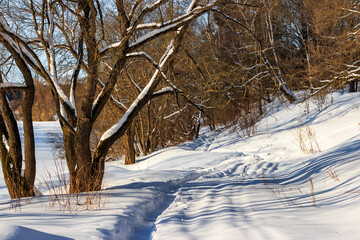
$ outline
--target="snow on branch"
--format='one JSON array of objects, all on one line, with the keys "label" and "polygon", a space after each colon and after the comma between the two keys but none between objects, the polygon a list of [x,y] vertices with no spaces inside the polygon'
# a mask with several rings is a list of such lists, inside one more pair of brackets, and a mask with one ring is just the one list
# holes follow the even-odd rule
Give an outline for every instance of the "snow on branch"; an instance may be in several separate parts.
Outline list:
[{"label": "snow on branch", "polygon": [[103,49],[100,52],[100,54],[101,56],[107,53],[109,50],[118,48],[122,46],[125,42],[125,41],[123,38],[121,41],[114,43],[111,44],[107,46]]},{"label": "snow on branch", "polygon": [[[183,91],[179,89],[168,79],[166,75],[157,62],[153,59],[145,52],[134,52],[136,53],[131,53],[126,55],[127,57],[131,57],[142,56],[146,58],[149,62],[153,64],[156,69],[159,70],[164,79],[168,82],[173,91],[174,92],[183,93]],[[165,57],[167,53],[165,53],[164,55]],[[159,60],[162,61],[163,59]]]},{"label": "snow on branch", "polygon": [[145,52],[134,52],[136,53],[132,53],[125,55],[128,57],[139,57],[143,56],[144,57],[151,63],[152,63],[155,68],[159,70],[164,78],[168,81],[168,79],[166,75],[162,70],[161,68],[156,61],[152,58]]},{"label": "snow on branch", "polygon": [[[139,24],[136,26],[136,30],[153,29],[165,27],[174,24],[179,23],[185,20],[192,15],[197,12],[202,10],[202,7],[198,7],[191,10],[184,14],[174,19],[168,21],[162,22],[155,22]],[[129,28],[128,31],[131,31],[131,28]]]},{"label": "snow on branch", "polygon": [[143,51],[139,52],[137,52],[126,54],[126,57],[141,57],[141,56],[146,58],[147,59],[154,65],[158,66],[157,62],[152,58],[151,57],[150,55]]},{"label": "snow on branch", "polygon": [[[124,123],[128,121],[129,116],[133,113],[138,106],[141,101],[148,95],[151,88],[160,74],[160,70],[157,69],[153,75],[149,82],[146,86],[141,92],[137,98],[131,105],[117,123],[110,128],[101,136],[99,144],[107,139],[112,137],[123,127]],[[166,52],[160,64],[160,68],[164,65],[173,53],[174,51],[174,45],[173,41],[171,41]]]},{"label": "snow on branch", "polygon": [[180,26],[184,24],[185,24],[185,20],[184,22],[172,24],[158,29],[153,30],[145,34],[137,39],[133,42],[129,44],[130,49],[131,48],[135,48],[163,34],[176,29]]},{"label": "snow on branch", "polygon": [[[62,100],[64,102],[72,109],[74,108],[66,95],[63,91],[58,84],[56,80],[53,76],[55,69],[53,69],[54,65],[55,59],[53,59],[53,63],[49,62],[50,68],[50,72],[44,67],[38,57],[35,53],[26,43],[26,42],[11,30],[3,18],[0,18],[0,35],[3,39],[5,41],[10,44],[15,51],[21,56],[22,56],[24,61],[30,64],[37,72],[41,73],[42,77],[50,79],[54,86],[59,96]],[[52,54],[56,54],[54,48]]]},{"label": "snow on branch", "polygon": [[170,0],[159,0],[151,4],[147,3],[145,6],[140,12],[137,17],[136,16],[133,22],[131,28],[136,28],[136,27],[141,20],[143,19],[146,14],[151,12],[155,10],[157,8],[169,1]]},{"label": "snow on branch", "polygon": [[25,90],[29,87],[21,83],[15,83],[7,82],[5,83],[0,83],[0,89],[11,90]]},{"label": "snow on branch", "polygon": [[152,97],[156,97],[171,93],[173,93],[176,91],[171,87],[165,87],[160,90],[153,93]]},{"label": "snow on branch", "polygon": [[179,114],[184,110],[185,110],[187,106],[183,107],[183,108],[168,115],[164,117],[163,116],[163,120],[166,120],[174,116]]},{"label": "snow on branch", "polygon": [[[137,39],[133,42],[129,44],[129,48],[133,48],[134,49],[159,36],[168,32],[176,30],[182,26],[190,22],[208,10],[214,7],[218,4],[219,0],[214,0],[204,6],[193,8],[197,1],[193,0],[191,3],[186,13],[173,20],[162,23],[133,24],[127,31],[128,36],[123,38],[119,42],[113,43],[105,47],[100,53],[102,55],[106,54],[110,50],[119,48],[124,45],[127,41],[130,35],[137,30],[151,28],[158,28],[146,33]],[[157,1],[150,6],[146,7],[142,14],[145,12],[166,2],[167,1]]]},{"label": "snow on branch", "polygon": [[157,29],[151,31],[138,38],[138,39],[131,43],[129,45],[130,48],[136,48],[150,40],[170,31],[177,29],[182,26],[193,20],[204,13],[206,11],[212,8],[216,5],[218,1],[212,1],[212,2],[205,6],[201,7],[197,7],[189,12],[180,17],[178,21],[172,22],[174,21],[171,21],[164,26]]}]

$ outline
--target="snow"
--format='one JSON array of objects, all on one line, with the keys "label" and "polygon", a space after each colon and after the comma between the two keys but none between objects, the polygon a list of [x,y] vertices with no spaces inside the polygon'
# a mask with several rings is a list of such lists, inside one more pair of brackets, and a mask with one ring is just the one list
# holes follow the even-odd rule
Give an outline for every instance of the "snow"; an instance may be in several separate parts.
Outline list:
[{"label": "snow", "polygon": [[0,83],[0,88],[26,88],[27,86],[22,83],[6,82],[4,83]]},{"label": "snow", "polygon": [[[244,137],[240,130],[225,129],[212,132],[205,128],[201,130],[199,139],[169,148],[163,149],[141,158],[133,165],[124,165],[122,160],[107,163],[102,208],[91,211],[84,210],[82,206],[75,205],[72,212],[60,210],[58,205],[51,207],[48,202],[49,193],[43,183],[47,177],[45,167],[50,170],[55,168],[51,146],[46,140],[46,132],[58,128],[58,122],[35,123],[35,130],[37,149],[37,187],[45,195],[21,201],[21,207],[9,209],[10,201],[1,175],[0,180],[0,239],[211,239],[358,239],[360,232],[358,225],[360,218],[360,174],[358,170],[360,149],[359,121],[360,113],[360,93],[335,93],[324,100],[312,100],[290,105],[277,101],[267,106],[266,116],[256,125],[257,133],[250,137]],[[320,150],[314,149],[314,153],[306,154],[299,148],[298,131],[307,127],[313,131]],[[309,175],[313,184],[314,196],[309,179]]]},{"label": "snow", "polygon": [[[129,48],[133,48],[147,41],[152,38],[153,38],[158,35],[162,34],[164,32],[168,31],[177,27],[182,24],[176,23],[174,23],[158,29],[153,30],[143,35],[137,39],[133,42],[129,44]],[[190,18],[189,19],[185,19],[184,22],[189,20]]]},{"label": "snow", "polygon": [[163,88],[153,93],[153,95],[158,95],[169,92],[173,92],[175,90],[171,87],[163,87]]},{"label": "snow", "polygon": [[[169,21],[161,22],[155,22],[139,24],[136,27],[137,30],[141,29],[152,28],[159,28],[167,26],[172,24],[181,22],[186,20],[193,12],[202,10],[201,9],[201,7],[199,7],[195,8],[195,11],[193,11],[197,0],[193,0],[190,4],[186,12],[186,14],[180,15],[180,16]],[[127,30],[129,31],[132,29],[130,28]]]}]

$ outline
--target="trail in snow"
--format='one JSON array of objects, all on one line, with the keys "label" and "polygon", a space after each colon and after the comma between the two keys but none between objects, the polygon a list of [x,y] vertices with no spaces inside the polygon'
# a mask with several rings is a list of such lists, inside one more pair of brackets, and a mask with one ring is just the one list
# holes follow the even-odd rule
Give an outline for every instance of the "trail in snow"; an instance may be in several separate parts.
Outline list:
[{"label": "trail in snow", "polygon": [[[257,191],[264,189],[264,180],[258,177],[264,174],[273,174],[278,165],[268,162],[256,155],[247,156],[243,154],[239,154],[239,156],[230,158],[205,172],[197,179],[184,183],[174,195],[173,201],[165,211],[157,217],[152,238],[158,239],[239,239],[240,232],[246,231],[252,234],[252,237],[257,236],[269,237],[268,233],[261,233],[249,224],[249,212],[255,211],[255,209],[245,205],[255,196]],[[227,229],[226,238],[221,238],[223,234],[223,229]],[[253,188],[250,192],[243,189],[250,186]],[[203,147],[209,149],[211,143]],[[247,239],[251,236],[242,235]]]}]

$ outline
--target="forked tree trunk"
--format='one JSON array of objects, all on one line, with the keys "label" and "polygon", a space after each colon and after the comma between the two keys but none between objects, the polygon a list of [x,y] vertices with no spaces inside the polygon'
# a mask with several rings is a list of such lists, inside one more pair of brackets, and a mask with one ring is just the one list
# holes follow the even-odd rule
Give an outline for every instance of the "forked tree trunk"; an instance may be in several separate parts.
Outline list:
[{"label": "forked tree trunk", "polygon": [[[21,140],[16,120],[6,95],[6,90],[11,90],[11,85],[8,87],[4,86],[0,91],[0,104],[1,108],[0,113],[0,148],[2,169],[6,185],[11,198],[13,199],[25,197],[34,196],[34,186],[36,171],[35,149],[33,125],[32,120],[32,108],[34,101],[34,93],[35,95],[34,83],[31,72],[20,54],[14,50],[13,46],[3,41],[4,46],[12,53],[16,63],[24,78],[26,85],[20,90],[25,90],[22,102],[23,114],[24,157],[25,167],[23,171],[22,165],[23,161]],[[0,74],[0,83],[4,83]]]},{"label": "forked tree trunk", "polygon": [[[5,91],[0,89],[0,103],[1,107],[0,126],[0,134],[3,139],[0,143],[1,161],[4,178],[11,199],[15,199],[25,197],[34,196],[34,184],[36,171],[35,158],[34,136],[31,115],[24,117],[24,142],[25,146],[24,150],[25,156],[25,167],[23,175],[22,172],[22,153],[20,136],[16,120],[8,102]],[[31,106],[23,114],[27,114],[31,113],[31,108],[33,100],[33,93],[30,89],[23,101],[23,106]]]}]

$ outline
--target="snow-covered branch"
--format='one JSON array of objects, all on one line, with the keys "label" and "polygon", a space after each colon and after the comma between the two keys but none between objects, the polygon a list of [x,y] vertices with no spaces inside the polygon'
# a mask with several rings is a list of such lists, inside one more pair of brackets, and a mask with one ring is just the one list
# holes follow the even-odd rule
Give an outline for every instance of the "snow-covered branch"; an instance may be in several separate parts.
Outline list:
[{"label": "snow-covered branch", "polygon": [[[198,17],[210,9],[214,8],[220,1],[218,0],[214,0],[204,6],[199,6],[192,9],[197,1],[192,1],[186,13],[171,21],[160,23],[151,23],[137,24],[138,20],[135,20],[136,24],[132,24],[127,31],[127,36],[122,38],[119,42],[113,43],[105,47],[100,53],[101,56],[105,55],[109,50],[115,50],[121,47],[126,44],[129,37],[131,35],[136,31],[151,28],[151,29],[156,28],[156,29],[146,33],[138,38],[128,45],[130,49],[135,49],[146,43],[151,40],[160,36],[166,33],[176,30],[190,22]],[[167,1],[161,1],[159,0],[152,5],[145,8],[139,16],[141,16],[151,10],[155,9],[159,6],[165,3]]]},{"label": "snow-covered branch", "polygon": [[24,91],[29,87],[21,83],[6,82],[4,83],[0,83],[0,89],[11,90],[17,90]]},{"label": "snow-covered branch", "polygon": [[[136,29],[138,24],[140,23],[145,16],[147,14],[153,11],[157,8],[169,1],[170,0],[157,0],[157,1],[151,4],[146,4],[145,6],[140,12],[137,17],[135,17],[131,26],[128,31],[129,33],[130,31],[131,33],[132,29]],[[137,7],[137,5],[135,5],[134,4],[133,9]]]},{"label": "snow-covered branch", "polygon": [[[157,86],[155,86],[158,81],[156,81],[158,77],[161,73],[160,74],[160,70],[157,69],[153,75],[149,82],[136,99],[131,105],[125,113],[115,125],[114,125],[109,129],[101,136],[99,144],[100,144],[107,139],[111,138],[117,134],[119,130],[123,127],[124,123],[128,121],[129,117],[133,114],[138,107],[139,103],[142,102],[150,93],[152,96],[152,89]],[[160,62],[160,67],[162,67],[172,55],[174,51],[174,44],[172,40],[169,45],[161,63]]]}]

